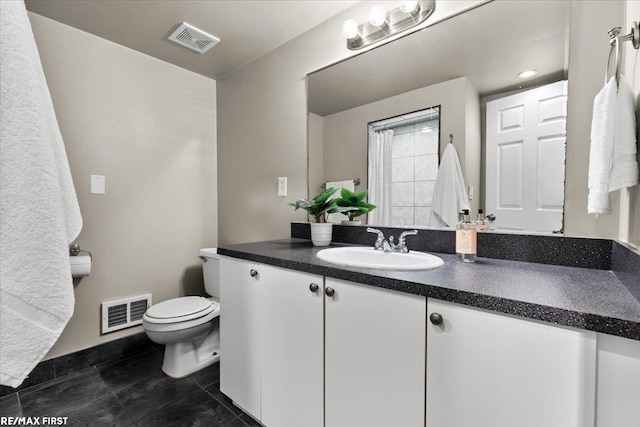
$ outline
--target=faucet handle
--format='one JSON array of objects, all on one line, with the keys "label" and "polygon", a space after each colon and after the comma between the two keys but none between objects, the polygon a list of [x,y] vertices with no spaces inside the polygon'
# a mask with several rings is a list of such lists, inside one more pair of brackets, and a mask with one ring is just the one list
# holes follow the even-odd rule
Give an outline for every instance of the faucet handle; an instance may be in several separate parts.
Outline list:
[{"label": "faucet handle", "polygon": [[384,238],[384,236],[383,232],[377,229],[369,227],[367,227],[366,231],[370,233],[377,233],[379,238]]},{"label": "faucet handle", "polygon": [[415,230],[408,230],[403,232],[399,237],[398,242],[398,246],[402,246],[406,245],[406,238],[407,236],[416,235],[418,234],[418,230],[414,229]]},{"label": "faucet handle", "polygon": [[369,227],[365,230],[370,233],[377,233],[377,238],[375,242],[374,247],[375,249],[379,249],[382,247],[383,239],[384,241],[384,236],[383,232],[379,230],[374,228]]}]

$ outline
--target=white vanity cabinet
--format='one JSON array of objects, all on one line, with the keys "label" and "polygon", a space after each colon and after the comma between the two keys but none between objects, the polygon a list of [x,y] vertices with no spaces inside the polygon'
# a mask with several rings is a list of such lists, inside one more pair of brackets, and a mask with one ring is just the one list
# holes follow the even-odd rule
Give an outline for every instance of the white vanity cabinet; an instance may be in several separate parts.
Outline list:
[{"label": "white vanity cabinet", "polygon": [[593,426],[595,410],[596,336],[594,332],[578,330],[486,311],[456,304],[428,299],[427,350],[427,407],[426,418],[428,427],[576,427]]},{"label": "white vanity cabinet", "polygon": [[325,426],[330,427],[385,427],[394,426],[411,427],[424,426],[425,384],[425,334],[426,298],[410,294],[333,279],[325,278]]},{"label": "white vanity cabinet", "polygon": [[266,426],[283,427],[323,427],[323,315],[322,276],[313,275],[235,259],[224,257],[220,261],[221,295],[221,391]]},{"label": "white vanity cabinet", "polygon": [[220,263],[221,285],[221,391],[267,427],[392,427],[514,427],[640,427],[640,341],[632,340],[530,320],[462,305],[222,256]]},{"label": "white vanity cabinet", "polygon": [[223,256],[220,263],[221,281],[221,391],[267,427],[378,426],[424,427],[425,383],[426,298],[422,297],[229,258]]}]

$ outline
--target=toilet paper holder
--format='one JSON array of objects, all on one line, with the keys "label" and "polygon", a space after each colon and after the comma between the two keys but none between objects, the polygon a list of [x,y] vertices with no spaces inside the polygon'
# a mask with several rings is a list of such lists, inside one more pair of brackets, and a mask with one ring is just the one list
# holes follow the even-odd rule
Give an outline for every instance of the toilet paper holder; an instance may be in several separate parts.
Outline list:
[{"label": "toilet paper holder", "polygon": [[[91,272],[92,256],[91,252],[81,249],[78,244],[74,244],[69,246],[70,263],[71,273],[73,280],[78,279],[90,275]],[[82,253],[87,255],[79,255]]]},{"label": "toilet paper holder", "polygon": [[69,252],[70,256],[77,256],[81,253],[87,253],[92,260],[92,255],[89,251],[82,249],[81,248],[79,244],[76,243],[69,246]]}]

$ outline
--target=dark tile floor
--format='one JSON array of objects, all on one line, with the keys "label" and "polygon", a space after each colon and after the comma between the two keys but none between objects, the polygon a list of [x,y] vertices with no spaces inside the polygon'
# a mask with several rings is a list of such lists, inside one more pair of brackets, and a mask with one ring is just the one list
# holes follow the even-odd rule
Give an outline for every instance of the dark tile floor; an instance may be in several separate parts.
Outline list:
[{"label": "dark tile floor", "polygon": [[195,426],[218,427],[254,427],[260,425],[236,407],[219,391],[219,363],[179,380],[172,379],[161,373],[162,349],[154,347],[141,353],[115,361],[95,365],[19,391],[0,398],[0,417],[68,417],[67,426],[108,427],[120,426],[177,427]]}]

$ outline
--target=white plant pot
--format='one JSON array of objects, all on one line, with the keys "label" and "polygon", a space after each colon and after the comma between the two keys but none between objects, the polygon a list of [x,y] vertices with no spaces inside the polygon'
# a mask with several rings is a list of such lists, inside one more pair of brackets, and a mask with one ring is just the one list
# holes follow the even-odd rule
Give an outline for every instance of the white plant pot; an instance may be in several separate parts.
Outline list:
[{"label": "white plant pot", "polygon": [[314,246],[327,246],[331,243],[332,235],[332,229],[333,223],[311,223],[311,239]]},{"label": "white plant pot", "polygon": [[341,223],[341,225],[350,225],[357,226],[361,225],[361,221],[359,220],[355,220],[351,221],[347,220],[343,220]]}]

